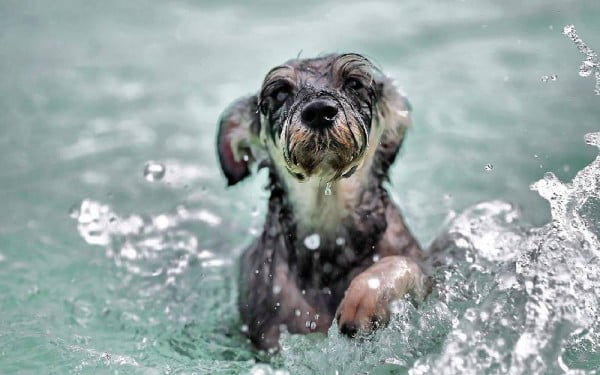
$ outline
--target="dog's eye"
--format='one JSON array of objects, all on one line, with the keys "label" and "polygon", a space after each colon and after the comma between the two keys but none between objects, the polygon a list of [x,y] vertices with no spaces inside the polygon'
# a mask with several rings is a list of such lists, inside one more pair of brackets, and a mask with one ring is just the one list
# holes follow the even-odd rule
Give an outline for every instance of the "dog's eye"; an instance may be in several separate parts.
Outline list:
[{"label": "dog's eye", "polygon": [[345,81],[344,86],[345,88],[353,90],[360,90],[363,86],[363,85],[358,79],[354,78],[349,78]]},{"label": "dog's eye", "polygon": [[289,88],[285,87],[277,90],[271,95],[274,100],[275,100],[277,104],[281,104],[286,101],[289,96],[290,93]]}]

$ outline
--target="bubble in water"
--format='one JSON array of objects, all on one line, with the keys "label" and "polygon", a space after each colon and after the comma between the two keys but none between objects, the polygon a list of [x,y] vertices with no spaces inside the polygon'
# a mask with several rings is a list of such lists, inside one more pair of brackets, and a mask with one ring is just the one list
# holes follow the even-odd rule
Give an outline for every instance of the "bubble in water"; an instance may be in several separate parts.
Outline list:
[{"label": "bubble in water", "polygon": [[308,236],[304,239],[304,243],[305,247],[311,250],[316,250],[320,245],[320,238],[319,234],[315,233]]},{"label": "bubble in water", "polygon": [[336,240],[336,244],[339,246],[343,246],[345,243],[346,242],[344,238],[342,237],[338,237]]},{"label": "bubble in water", "polygon": [[328,196],[332,195],[331,188],[331,184],[329,181],[326,185],[324,193],[327,197]]},{"label": "bubble in water", "polygon": [[484,166],[484,170],[489,172],[490,171],[494,170],[492,169],[494,168],[492,164],[489,163]]},{"label": "bubble in water", "polygon": [[158,181],[162,179],[165,175],[166,169],[164,165],[160,163],[152,161],[148,161],[144,166],[143,175],[146,180],[152,182]]},{"label": "bubble in water", "polygon": [[311,330],[315,330],[316,328],[316,321],[315,323],[314,321],[310,323],[310,328]]}]

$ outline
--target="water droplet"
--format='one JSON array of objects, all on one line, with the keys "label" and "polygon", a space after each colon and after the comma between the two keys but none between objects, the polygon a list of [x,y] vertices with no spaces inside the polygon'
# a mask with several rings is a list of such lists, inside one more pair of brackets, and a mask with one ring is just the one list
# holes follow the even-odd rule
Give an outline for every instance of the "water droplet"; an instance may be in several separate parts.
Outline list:
[{"label": "water droplet", "polygon": [[336,244],[339,246],[343,246],[345,243],[346,242],[344,238],[342,237],[338,237],[336,240]]},{"label": "water droplet", "polygon": [[492,171],[494,167],[493,166],[493,165],[489,163],[485,165],[484,170],[490,172],[488,171]]},{"label": "water droplet", "polygon": [[380,255],[378,254],[374,254],[376,255],[373,255],[372,259],[374,263],[378,262],[380,259]]},{"label": "water droplet", "polygon": [[589,133],[584,136],[584,140],[586,144],[590,145],[594,145],[600,147],[600,132],[595,132],[597,133]]},{"label": "water droplet", "polygon": [[331,184],[329,181],[326,185],[324,193],[327,197],[328,196],[332,195],[331,188]]},{"label": "water droplet", "polygon": [[248,154],[244,154],[242,158],[243,160],[243,161],[247,162],[249,161],[249,157]]},{"label": "water droplet", "polygon": [[294,311],[295,315],[295,316],[299,317],[301,315],[301,311],[298,309],[297,309]]},{"label": "water droplet", "polygon": [[464,314],[464,318],[469,321],[474,321],[476,318],[476,314],[474,309],[467,309]]},{"label": "water droplet", "polygon": [[592,74],[594,67],[595,66],[593,62],[588,60],[585,60],[580,67],[579,74],[582,77],[588,77]]},{"label": "water droplet", "polygon": [[81,207],[77,204],[70,207],[70,208],[68,211],[69,216],[74,219],[78,219],[80,215],[80,211],[79,207]]},{"label": "water droplet", "polygon": [[170,227],[171,225],[171,221],[169,217],[165,215],[159,215],[153,219],[153,223],[156,228],[161,231],[166,229]]},{"label": "water droplet", "polygon": [[380,285],[380,280],[377,278],[370,278],[372,279],[368,279],[367,283],[369,288],[373,289],[377,289]]},{"label": "water droplet", "polygon": [[305,247],[311,250],[316,250],[320,245],[320,238],[319,234],[315,233],[313,234],[308,236],[304,239],[304,243]]},{"label": "water droplet", "polygon": [[568,35],[575,32],[575,28],[574,25],[565,25],[563,28],[563,34]]},{"label": "water droplet", "polygon": [[245,324],[240,327],[241,332],[246,333],[247,333],[249,329],[248,325],[245,325]]},{"label": "water droplet", "polygon": [[273,288],[273,294],[277,295],[278,294],[280,293],[282,288],[278,285],[274,285]]},{"label": "water droplet", "polygon": [[164,165],[160,163],[152,161],[148,161],[144,166],[143,175],[146,180],[152,182],[158,181],[162,179],[165,175],[166,169]]},{"label": "water droplet", "polygon": [[544,82],[544,83],[549,81],[550,77],[548,75],[544,75],[541,77],[541,81]]},{"label": "water droplet", "polygon": [[316,328],[316,321],[315,323],[314,321],[310,323],[310,328],[311,330],[315,330]]}]

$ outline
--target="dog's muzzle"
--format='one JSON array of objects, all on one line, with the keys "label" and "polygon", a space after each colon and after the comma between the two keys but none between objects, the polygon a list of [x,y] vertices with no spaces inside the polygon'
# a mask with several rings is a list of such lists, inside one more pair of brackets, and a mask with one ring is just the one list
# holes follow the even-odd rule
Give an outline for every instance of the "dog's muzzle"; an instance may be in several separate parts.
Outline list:
[{"label": "dog's muzzle", "polygon": [[347,177],[354,172],[360,163],[368,142],[368,132],[363,120],[347,103],[334,97],[320,96],[302,102],[289,113],[289,117],[285,120],[281,135],[283,151],[288,171],[297,178],[302,179],[312,176],[317,176],[330,181],[343,177]]}]

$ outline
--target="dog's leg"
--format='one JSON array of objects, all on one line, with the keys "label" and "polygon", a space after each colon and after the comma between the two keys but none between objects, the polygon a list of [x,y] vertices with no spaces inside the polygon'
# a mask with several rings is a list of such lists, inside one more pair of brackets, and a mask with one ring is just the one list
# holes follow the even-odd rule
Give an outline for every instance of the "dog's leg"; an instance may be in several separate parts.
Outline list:
[{"label": "dog's leg", "polygon": [[390,315],[390,303],[400,298],[408,293],[412,293],[418,300],[422,300],[428,293],[430,288],[429,280],[420,267],[414,260],[403,256],[389,256],[382,259],[358,275],[352,280],[336,313],[336,318],[341,332],[353,337],[358,333],[368,333],[380,326],[388,323]]}]

